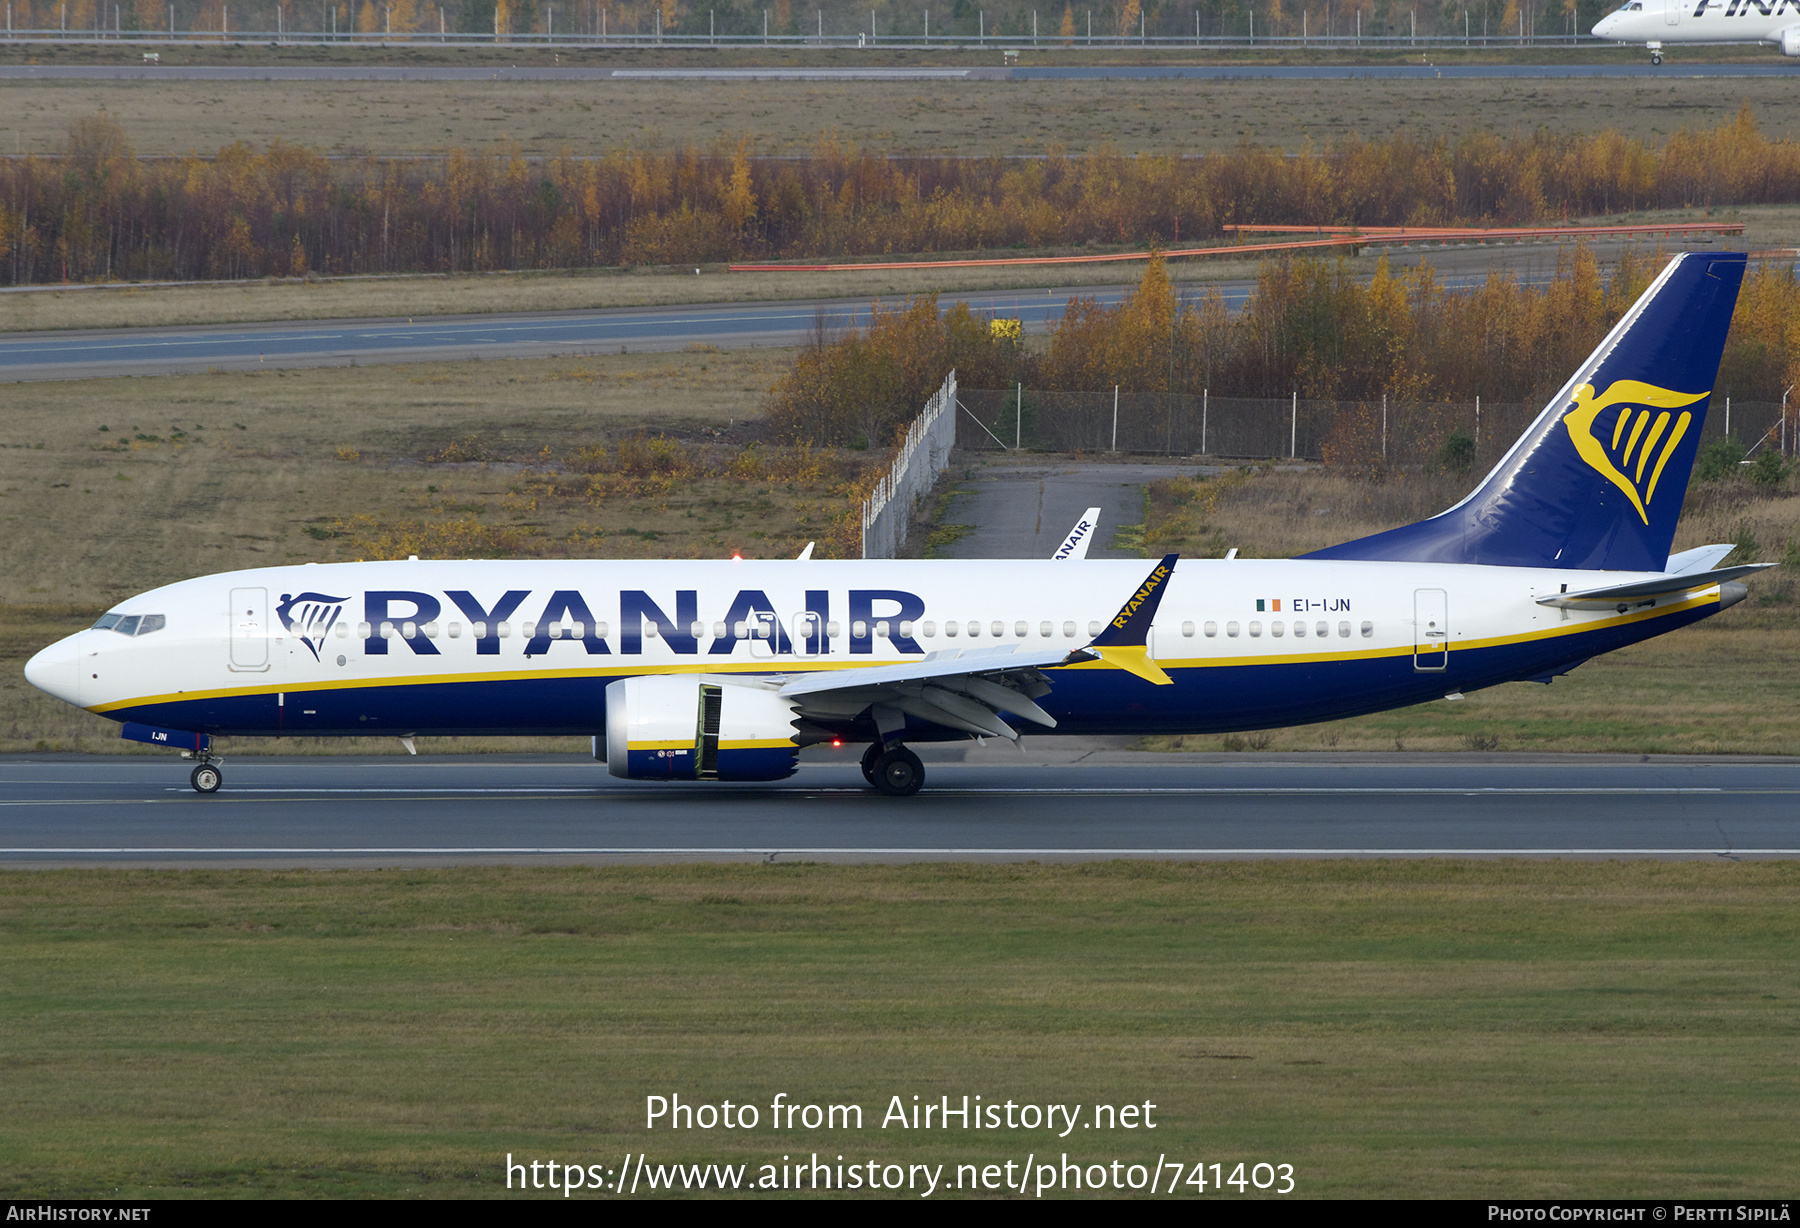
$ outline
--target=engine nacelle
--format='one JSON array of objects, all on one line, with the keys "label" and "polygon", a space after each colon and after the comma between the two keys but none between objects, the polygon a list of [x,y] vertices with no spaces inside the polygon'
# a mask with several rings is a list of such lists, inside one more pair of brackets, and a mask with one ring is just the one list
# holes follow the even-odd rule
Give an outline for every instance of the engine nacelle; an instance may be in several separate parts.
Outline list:
[{"label": "engine nacelle", "polygon": [[633,779],[754,781],[784,779],[797,771],[796,705],[772,690],[728,680],[708,681],[694,675],[658,675],[619,680],[606,687],[606,761],[611,775]]},{"label": "engine nacelle", "polygon": [[1783,29],[1779,35],[1779,46],[1783,55],[1789,57],[1800,57],[1800,26],[1794,26]]}]

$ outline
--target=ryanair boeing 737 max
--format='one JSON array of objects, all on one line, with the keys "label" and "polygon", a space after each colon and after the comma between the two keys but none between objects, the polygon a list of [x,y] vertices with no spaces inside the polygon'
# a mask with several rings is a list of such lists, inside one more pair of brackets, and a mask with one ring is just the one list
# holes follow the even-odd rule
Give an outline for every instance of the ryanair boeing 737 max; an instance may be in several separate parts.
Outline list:
[{"label": "ryanair boeing 737 max", "polygon": [[123,737],[170,747],[195,760],[193,787],[211,793],[222,781],[213,736],[590,735],[614,776],[662,780],[772,780],[792,775],[801,746],[828,740],[868,744],[864,775],[887,794],[915,793],[925,773],[909,742],[1047,734],[1207,733],[1289,725],[1384,710],[1516,680],[1548,681],[1589,658],[1705,619],[1743,598],[1746,567],[1719,568],[1729,545],[1668,554],[1744,270],[1743,254],[1688,254],[1675,258],[1481,484],[1465,500],[1434,518],[1291,560],[1161,560],[1148,573],[1131,561],[412,561],[293,566],[235,572],[180,582],[136,596],[30,660],[26,678],[50,694],[123,723]]}]

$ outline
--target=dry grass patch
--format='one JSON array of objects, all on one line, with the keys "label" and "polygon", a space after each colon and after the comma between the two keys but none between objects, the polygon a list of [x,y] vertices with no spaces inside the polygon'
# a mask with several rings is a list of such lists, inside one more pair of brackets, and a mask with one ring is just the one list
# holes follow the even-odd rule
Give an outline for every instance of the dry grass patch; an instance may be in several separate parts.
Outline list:
[{"label": "dry grass patch", "polygon": [[280,137],[336,154],[412,154],[504,144],[530,155],[600,155],[622,143],[702,147],[748,134],[765,154],[810,153],[824,130],[858,146],[982,156],[1037,152],[1057,143],[1076,153],[1110,146],[1129,152],[1190,153],[1234,149],[1242,140],[1292,150],[1358,133],[1372,138],[1403,126],[1428,136],[1610,128],[1654,144],[1681,128],[1710,128],[1730,120],[1743,100],[1751,103],[1768,132],[1791,132],[1800,122],[1800,100],[1776,78],[1737,79],[1722,90],[1715,79],[1672,77],[1666,80],[1155,80],[898,82],[432,81],[8,81],[0,84],[0,149],[30,153],[60,152],[71,120],[101,110],[130,117],[140,153],[181,155],[244,140],[261,145]]},{"label": "dry grass patch", "polygon": [[241,373],[35,384],[12,388],[0,428],[0,603],[64,602],[100,608],[123,596],[180,578],[245,567],[346,557],[337,523],[366,515],[378,522],[477,520],[557,539],[582,526],[669,530],[661,500],[637,499],[581,517],[547,520],[521,505],[528,468],[562,452],[647,432],[694,440],[732,439],[728,426],[745,421],[788,356],[779,350]]}]

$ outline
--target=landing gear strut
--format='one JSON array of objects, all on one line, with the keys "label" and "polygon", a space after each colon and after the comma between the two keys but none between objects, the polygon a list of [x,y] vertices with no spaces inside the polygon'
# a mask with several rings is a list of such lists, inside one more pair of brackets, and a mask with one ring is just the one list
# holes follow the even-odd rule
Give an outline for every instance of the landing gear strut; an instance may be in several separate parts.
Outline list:
[{"label": "landing gear strut", "polygon": [[204,795],[217,792],[222,784],[222,772],[216,764],[209,761],[203,761],[194,768],[190,776],[190,783],[195,791]]},{"label": "landing gear strut", "polygon": [[923,765],[917,755],[901,744],[886,746],[876,742],[864,756],[864,775],[878,791],[889,796],[910,796],[918,792],[923,785],[925,775]]},{"label": "landing gear strut", "polygon": [[1654,66],[1661,66],[1663,58],[1661,52],[1652,52],[1651,61]]}]

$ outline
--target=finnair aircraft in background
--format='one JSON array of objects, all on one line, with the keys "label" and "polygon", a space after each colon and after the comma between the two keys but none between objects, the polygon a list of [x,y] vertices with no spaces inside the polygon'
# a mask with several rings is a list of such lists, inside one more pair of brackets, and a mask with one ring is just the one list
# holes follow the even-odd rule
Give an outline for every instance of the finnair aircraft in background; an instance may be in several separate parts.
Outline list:
[{"label": "finnair aircraft in background", "polygon": [[1652,64],[1661,65],[1665,46],[1734,43],[1769,43],[1778,46],[1784,56],[1800,56],[1800,0],[1628,0],[1619,8],[1601,19],[1592,29],[1593,36],[1625,43],[1642,42],[1651,53]]},{"label": "finnair aircraft in background", "polygon": [[1594,656],[1691,624],[1742,600],[1748,566],[1720,568],[1729,544],[1668,555],[1746,262],[1742,254],[1687,254],[1674,259],[1480,485],[1463,502],[1427,520],[1291,560],[1118,561],[1085,559],[1093,511],[1049,561],[417,561],[311,565],[241,571],[184,581],[124,601],[90,628],[42,650],[25,669],[35,687],[122,723],[124,737],[183,751],[202,794],[221,785],[214,736],[422,735],[591,735],[611,774],[632,779],[762,781],[794,774],[800,747],[817,742],[868,743],[863,772],[878,791],[916,793],[925,774],[909,743],[1042,734],[1206,733],[1291,725],[1395,708],[1515,680],[1549,681]]}]

